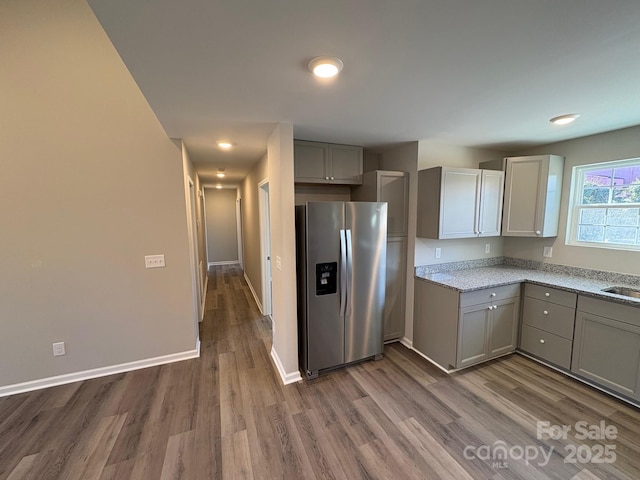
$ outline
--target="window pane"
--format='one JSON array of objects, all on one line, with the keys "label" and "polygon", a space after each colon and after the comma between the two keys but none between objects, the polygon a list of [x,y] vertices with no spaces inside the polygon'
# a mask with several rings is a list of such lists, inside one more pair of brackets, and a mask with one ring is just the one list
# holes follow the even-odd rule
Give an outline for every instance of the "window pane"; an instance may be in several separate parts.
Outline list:
[{"label": "window pane", "polygon": [[[580,215],[579,224],[584,225],[605,225],[605,212],[608,210],[604,208],[594,208],[588,209],[580,209]],[[615,209],[618,210],[625,210],[623,209]]]},{"label": "window pane", "polygon": [[[607,211],[607,225],[618,226],[639,226],[639,215],[640,209],[634,208],[609,208]],[[593,223],[591,222],[585,222],[581,220],[581,223]],[[603,210],[602,208],[597,210]]]},{"label": "window pane", "polygon": [[632,184],[627,186],[615,187],[613,188],[612,203],[640,203],[640,184]]},{"label": "window pane", "polygon": [[605,234],[605,227],[601,226],[586,226],[580,225],[578,228],[578,236],[577,240],[585,242],[604,242]]},{"label": "window pane", "polygon": [[584,186],[610,186],[612,183],[612,169],[611,168],[607,169],[601,169],[586,171],[584,175]]},{"label": "window pane", "polygon": [[609,203],[609,188],[599,188],[585,187],[583,190],[582,200],[582,204],[605,204]]},{"label": "window pane", "polygon": [[637,227],[618,227],[615,226],[611,227],[606,227],[606,236],[605,241],[609,243],[622,244],[635,244],[637,236]]},{"label": "window pane", "polygon": [[640,183],[640,166],[634,165],[636,166],[627,166],[616,168],[614,169],[613,180],[613,185],[620,186],[625,186]]}]

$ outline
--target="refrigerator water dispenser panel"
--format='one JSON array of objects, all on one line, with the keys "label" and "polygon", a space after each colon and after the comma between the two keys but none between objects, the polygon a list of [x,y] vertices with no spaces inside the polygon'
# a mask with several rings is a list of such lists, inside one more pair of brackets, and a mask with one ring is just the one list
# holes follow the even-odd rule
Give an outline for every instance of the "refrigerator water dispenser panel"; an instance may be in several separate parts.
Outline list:
[{"label": "refrigerator water dispenser panel", "polygon": [[337,293],[337,262],[330,262],[328,263],[320,263],[316,264],[316,296],[335,294]]}]

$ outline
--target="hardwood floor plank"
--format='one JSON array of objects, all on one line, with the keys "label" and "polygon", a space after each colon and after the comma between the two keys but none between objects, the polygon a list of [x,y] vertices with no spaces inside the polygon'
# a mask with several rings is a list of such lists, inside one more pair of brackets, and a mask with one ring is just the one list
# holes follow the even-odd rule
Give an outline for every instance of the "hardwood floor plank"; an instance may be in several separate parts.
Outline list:
[{"label": "hardwood floor plank", "polygon": [[185,480],[195,480],[197,477],[194,462],[194,451],[195,431],[192,430],[170,436],[168,441],[160,478],[160,480],[174,480],[178,479]]},{"label": "hardwood floor plank", "polygon": [[225,480],[251,480],[255,478],[253,473],[250,456],[251,456],[247,438],[247,430],[242,430],[226,436],[222,440],[222,452],[223,456],[222,469],[222,478]]},{"label": "hardwood floor plank", "polygon": [[237,432],[246,430],[244,418],[244,410],[240,386],[239,376],[234,352],[228,352],[219,355],[220,395],[221,423],[222,423],[222,437],[231,436]]}]

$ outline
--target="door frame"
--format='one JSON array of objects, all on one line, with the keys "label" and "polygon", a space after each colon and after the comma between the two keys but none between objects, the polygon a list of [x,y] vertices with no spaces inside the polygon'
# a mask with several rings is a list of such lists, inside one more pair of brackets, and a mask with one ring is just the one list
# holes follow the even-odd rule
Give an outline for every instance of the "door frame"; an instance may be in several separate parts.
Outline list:
[{"label": "door frame", "polygon": [[188,237],[191,271],[193,290],[193,298],[194,310],[196,317],[196,332],[198,332],[198,322],[203,321],[202,296],[202,284],[201,275],[199,271],[197,235],[196,201],[195,192],[195,183],[191,177],[187,175],[188,201],[187,205],[188,211],[187,219],[188,223]]},{"label": "door frame", "polygon": [[262,296],[261,300],[263,312],[263,315],[272,315],[272,284],[271,257],[270,212],[269,179],[267,178],[258,183],[259,214],[260,222],[260,243],[261,261],[262,283]]}]

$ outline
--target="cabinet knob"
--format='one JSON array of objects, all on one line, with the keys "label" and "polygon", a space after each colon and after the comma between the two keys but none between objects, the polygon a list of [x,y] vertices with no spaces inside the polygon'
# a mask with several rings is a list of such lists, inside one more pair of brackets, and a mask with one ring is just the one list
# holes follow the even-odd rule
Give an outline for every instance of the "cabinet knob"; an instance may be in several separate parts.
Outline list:
[{"label": "cabinet knob", "polygon": [[544,315],[548,315],[549,312],[545,310],[543,312]]},{"label": "cabinet knob", "polygon": [[329,180],[329,177],[327,176],[325,176],[325,180]]},{"label": "cabinet knob", "polygon": [[329,178],[332,180],[334,180],[334,177],[332,176]]},{"label": "cabinet knob", "polygon": [[490,297],[496,297],[496,293],[492,293],[491,292]]},{"label": "cabinet knob", "polygon": [[536,235],[541,235],[541,231],[538,230],[534,233],[536,233]]},{"label": "cabinet knob", "polygon": [[550,295],[550,293],[549,292],[545,292],[545,297],[549,297]]},{"label": "cabinet knob", "polygon": [[541,344],[544,344],[545,342],[545,340],[543,339],[541,339],[539,340]]},{"label": "cabinet knob", "polygon": [[493,306],[489,306],[488,309],[489,310],[493,310],[494,307]]}]

